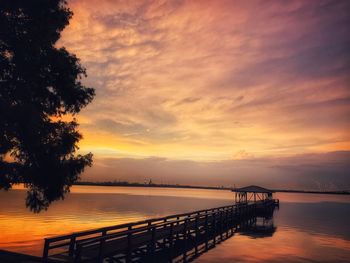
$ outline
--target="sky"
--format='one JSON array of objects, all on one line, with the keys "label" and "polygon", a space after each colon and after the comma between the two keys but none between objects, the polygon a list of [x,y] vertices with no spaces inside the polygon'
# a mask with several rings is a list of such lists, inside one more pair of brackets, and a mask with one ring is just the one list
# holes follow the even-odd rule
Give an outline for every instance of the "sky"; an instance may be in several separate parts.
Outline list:
[{"label": "sky", "polygon": [[88,76],[83,83],[96,89],[96,98],[77,116],[84,138],[79,144],[81,152],[93,152],[95,165],[83,174],[82,179],[92,181],[112,180],[142,182],[151,179],[158,183],[169,183],[205,185],[243,186],[247,184],[259,184],[266,187],[327,190],[350,189],[350,1],[270,1],[194,0],[165,1],[69,0],[68,4],[74,14],[69,26],[64,30],[57,46],[64,46],[79,57],[86,68]]}]

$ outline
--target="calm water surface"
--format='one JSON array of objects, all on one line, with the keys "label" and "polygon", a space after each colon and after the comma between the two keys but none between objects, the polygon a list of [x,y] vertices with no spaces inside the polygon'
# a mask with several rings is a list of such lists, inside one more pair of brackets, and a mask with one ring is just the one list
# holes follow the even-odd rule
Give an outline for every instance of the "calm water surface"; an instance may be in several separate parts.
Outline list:
[{"label": "calm water surface", "polygon": [[[48,210],[37,215],[30,212],[24,207],[25,190],[18,189],[7,192],[0,191],[0,248],[14,251],[40,255],[43,244],[43,238],[66,233],[167,215],[231,204],[233,199],[232,193],[228,191],[166,188],[101,187],[97,186],[74,186],[71,193],[64,201],[54,203]],[[199,257],[195,262],[350,262],[350,196],[280,193],[275,196],[280,199],[280,208],[274,215],[273,223],[277,228],[272,237],[264,237],[251,234],[237,234],[218,245],[213,249]]]}]

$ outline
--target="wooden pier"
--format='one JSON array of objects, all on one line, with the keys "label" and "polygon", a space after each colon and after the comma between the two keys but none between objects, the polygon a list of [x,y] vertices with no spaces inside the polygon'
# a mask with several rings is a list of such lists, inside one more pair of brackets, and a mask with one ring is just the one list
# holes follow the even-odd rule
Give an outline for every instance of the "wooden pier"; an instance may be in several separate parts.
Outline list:
[{"label": "wooden pier", "polygon": [[190,261],[209,249],[213,248],[218,243],[233,235],[236,230],[250,222],[254,222],[257,216],[267,217],[271,215],[278,201],[270,198],[264,200],[253,202],[238,203],[227,206],[164,217],[108,227],[45,239],[43,255],[43,262],[70,262],[74,263],[101,262],[185,262]]}]

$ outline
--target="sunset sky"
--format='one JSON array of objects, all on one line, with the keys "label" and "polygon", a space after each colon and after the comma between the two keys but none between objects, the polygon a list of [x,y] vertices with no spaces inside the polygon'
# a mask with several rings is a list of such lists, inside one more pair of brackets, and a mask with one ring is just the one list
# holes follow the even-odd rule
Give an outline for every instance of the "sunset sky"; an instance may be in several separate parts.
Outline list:
[{"label": "sunset sky", "polygon": [[142,182],[151,179],[158,183],[239,186],[246,184],[260,184],[267,187],[317,189],[350,189],[350,1],[223,1],[161,1],[71,0],[67,2],[74,15],[57,46],[64,46],[79,57],[87,70],[88,76],[83,83],[96,89],[96,98],[78,117],[84,138],[80,144],[80,151],[94,153],[94,166],[86,171],[82,179],[91,181],[122,180]]}]

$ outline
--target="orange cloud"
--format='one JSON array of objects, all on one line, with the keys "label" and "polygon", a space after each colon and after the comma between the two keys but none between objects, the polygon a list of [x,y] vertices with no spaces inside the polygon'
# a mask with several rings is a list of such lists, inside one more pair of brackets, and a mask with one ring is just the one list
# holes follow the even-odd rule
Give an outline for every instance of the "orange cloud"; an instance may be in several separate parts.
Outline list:
[{"label": "orange cloud", "polygon": [[97,95],[95,101],[81,113],[84,140],[80,144],[82,151],[95,151],[95,158],[116,157],[138,157],[156,156],[174,159],[203,160],[221,160],[234,158],[240,152],[244,152],[249,156],[263,157],[272,156],[287,156],[306,153],[322,153],[338,150],[350,150],[350,121],[349,56],[347,27],[348,14],[341,12],[349,6],[347,2],[338,2],[325,6],[316,1],[283,3],[259,1],[96,1],[72,1],[68,3],[74,13],[70,26],[64,31],[62,39],[58,45],[63,45],[80,57],[88,72],[86,84],[95,87]]}]

